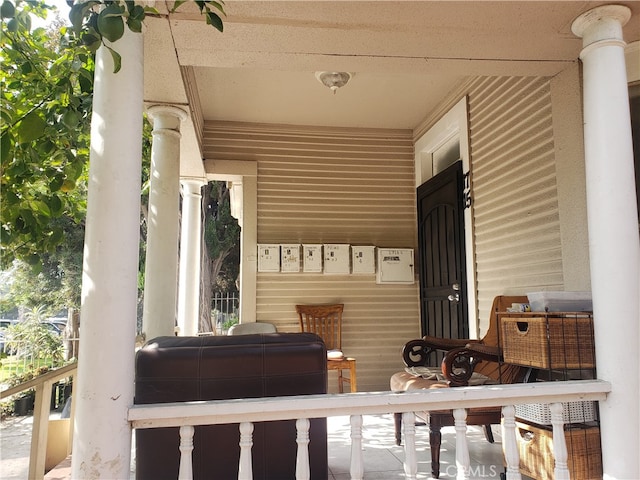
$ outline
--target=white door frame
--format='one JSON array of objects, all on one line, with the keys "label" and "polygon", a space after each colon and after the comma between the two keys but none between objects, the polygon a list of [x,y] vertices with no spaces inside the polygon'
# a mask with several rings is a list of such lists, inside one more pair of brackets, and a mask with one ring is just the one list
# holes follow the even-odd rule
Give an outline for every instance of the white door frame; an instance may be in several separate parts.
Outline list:
[{"label": "white door frame", "polygon": [[[433,154],[441,147],[455,137],[459,139],[460,155],[463,165],[463,172],[470,172],[469,141],[467,96],[465,96],[415,142],[414,148],[415,156],[415,180],[416,188],[434,176]],[[468,316],[470,337],[477,338],[479,332],[475,275],[472,211],[472,205],[464,210],[467,293]],[[471,192],[471,174],[467,178],[469,183],[464,192]]]}]

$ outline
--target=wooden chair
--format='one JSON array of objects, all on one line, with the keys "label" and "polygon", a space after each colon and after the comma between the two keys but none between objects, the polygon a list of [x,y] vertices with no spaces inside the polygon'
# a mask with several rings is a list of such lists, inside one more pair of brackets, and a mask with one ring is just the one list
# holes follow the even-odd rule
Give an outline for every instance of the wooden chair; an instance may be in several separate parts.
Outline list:
[{"label": "wooden chair", "polygon": [[265,322],[250,322],[246,323],[242,323],[236,324],[230,327],[228,331],[227,335],[231,336],[238,335],[255,334],[259,334],[276,333],[277,330],[274,324]]},{"label": "wooden chair", "polygon": [[[327,370],[338,370],[338,386],[340,394],[344,392],[343,383],[349,383],[351,392],[357,392],[356,369],[356,359],[349,357],[345,357],[342,353],[342,322],[343,304],[332,304],[330,305],[296,305],[296,312],[298,313],[301,331],[314,333],[322,338],[326,346],[328,354]],[[348,369],[350,377],[344,377],[342,371]]]},{"label": "wooden chair", "polygon": [[[435,352],[446,352],[441,368],[434,372],[433,379],[423,378],[407,372],[398,372],[391,377],[390,384],[392,391],[404,391],[420,389],[443,388],[488,383],[514,383],[524,381],[529,370],[519,366],[503,364],[498,341],[499,335],[497,317],[497,312],[502,312],[513,303],[527,303],[527,296],[498,296],[493,301],[488,330],[482,339],[448,339],[428,336],[408,342],[403,348],[403,361],[408,368],[428,366],[431,355]],[[441,427],[455,425],[452,410],[416,412],[417,417],[429,425],[429,439],[432,461],[432,478],[439,478],[440,464]],[[488,442],[493,443],[491,424],[501,424],[501,407],[496,407],[467,409],[467,425],[483,425]],[[401,414],[394,413],[396,444],[401,445]]]}]

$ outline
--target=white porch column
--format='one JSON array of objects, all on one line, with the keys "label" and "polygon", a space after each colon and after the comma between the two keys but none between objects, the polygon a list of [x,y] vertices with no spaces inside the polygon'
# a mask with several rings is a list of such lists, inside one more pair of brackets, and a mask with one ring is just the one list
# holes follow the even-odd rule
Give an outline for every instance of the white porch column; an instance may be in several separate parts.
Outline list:
[{"label": "white porch column", "polygon": [[575,20],[572,26],[573,33],[583,38],[583,49],[580,56],[583,63],[584,134],[589,241],[598,377],[611,382],[613,391],[600,407],[604,478],[639,478],[640,427],[640,371],[638,359],[639,335],[639,273],[640,247],[634,179],[634,166],[622,27],[630,18],[630,10],[625,6],[605,5],[586,12]]},{"label": "white porch column", "polygon": [[241,228],[240,243],[240,253],[241,257],[240,270],[240,302],[239,315],[241,323],[257,322],[256,309],[257,251],[257,178],[253,175],[247,175],[242,177],[242,183],[233,181],[231,191],[231,201],[232,215],[238,219]]},{"label": "white porch column", "polygon": [[125,30],[125,34],[114,47],[122,56],[122,69],[114,75],[111,54],[102,46],[96,56],[87,211],[86,217],[78,375],[73,394],[76,416],[72,463],[72,479],[103,479],[130,478],[131,431],[127,418],[127,410],[133,399],[139,233],[143,80],[143,54],[142,35]]},{"label": "white porch column", "polygon": [[192,336],[198,333],[199,320],[200,292],[201,241],[202,235],[201,189],[205,182],[201,179],[182,179],[182,206],[180,246],[178,315],[179,336]]},{"label": "white porch column", "polygon": [[151,158],[151,168],[145,273],[143,312],[143,330],[147,340],[160,336],[174,335],[176,314],[178,271],[179,192],[180,138],[180,122],[186,118],[186,113],[179,108],[167,105],[157,105],[149,108],[148,113],[154,124]]}]

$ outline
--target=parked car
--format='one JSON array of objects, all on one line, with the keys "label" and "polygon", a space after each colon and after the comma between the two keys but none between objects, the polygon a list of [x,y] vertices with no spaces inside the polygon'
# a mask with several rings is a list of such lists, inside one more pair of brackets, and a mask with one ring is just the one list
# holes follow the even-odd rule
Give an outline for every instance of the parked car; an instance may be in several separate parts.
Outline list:
[{"label": "parked car", "polygon": [[60,327],[55,323],[52,321],[45,321],[43,322],[42,322],[51,332],[57,335],[61,335],[64,327]]},{"label": "parked car", "polygon": [[47,320],[50,322],[54,324],[58,327],[60,331],[62,331],[66,328],[67,320],[66,318],[62,318],[54,317]]}]

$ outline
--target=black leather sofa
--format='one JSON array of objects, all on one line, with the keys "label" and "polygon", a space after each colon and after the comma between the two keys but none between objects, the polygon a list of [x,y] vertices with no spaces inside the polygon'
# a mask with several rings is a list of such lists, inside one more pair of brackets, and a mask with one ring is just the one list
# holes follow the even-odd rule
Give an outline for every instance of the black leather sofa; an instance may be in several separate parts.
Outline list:
[{"label": "black leather sofa", "polygon": [[[138,352],[136,358],[135,403],[140,404],[327,393],[326,348],[318,335],[303,333],[273,333],[234,336],[184,337],[160,337],[149,341]],[[297,448],[295,420],[262,422],[254,424],[252,455],[253,478],[267,480],[294,480]],[[195,427],[193,461],[194,480],[226,480],[237,479],[240,450],[238,424]],[[136,429],[136,479],[141,480],[177,479],[179,466],[179,428]],[[328,476],[326,419],[312,419],[310,427],[309,459],[312,480],[325,480]]]}]

